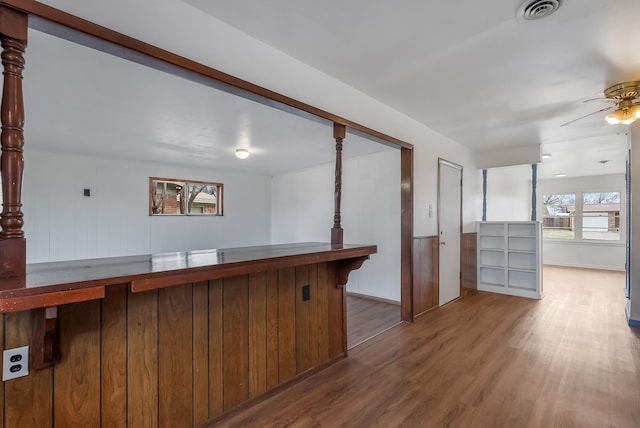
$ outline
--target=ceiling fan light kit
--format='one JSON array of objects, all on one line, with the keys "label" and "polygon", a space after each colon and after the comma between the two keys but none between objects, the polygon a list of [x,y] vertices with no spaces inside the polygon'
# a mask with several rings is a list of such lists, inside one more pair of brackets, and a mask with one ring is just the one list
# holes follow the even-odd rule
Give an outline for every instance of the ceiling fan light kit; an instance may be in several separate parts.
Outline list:
[{"label": "ceiling fan light kit", "polygon": [[640,92],[640,81],[629,81],[620,83],[607,88],[604,92],[605,97],[617,101],[617,109],[604,118],[608,123],[613,125],[618,124],[622,124],[627,125],[632,123],[640,117],[640,104],[635,103],[638,99]]}]

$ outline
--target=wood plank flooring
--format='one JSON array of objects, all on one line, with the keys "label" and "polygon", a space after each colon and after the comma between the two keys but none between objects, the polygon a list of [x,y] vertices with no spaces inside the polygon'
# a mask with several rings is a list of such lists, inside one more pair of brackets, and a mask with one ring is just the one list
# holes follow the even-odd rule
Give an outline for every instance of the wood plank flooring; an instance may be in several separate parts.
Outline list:
[{"label": "wood plank flooring", "polygon": [[374,300],[352,295],[347,295],[347,310],[348,348],[350,349],[372,337],[400,323],[400,306],[389,303]]},{"label": "wood plank flooring", "polygon": [[624,278],[623,273],[550,267],[544,267],[544,299],[539,301],[488,293],[478,292],[421,316],[412,324],[401,324],[352,349],[349,357],[238,414],[221,421],[218,426],[301,427],[608,427],[640,427],[640,331],[626,326],[623,292]]}]

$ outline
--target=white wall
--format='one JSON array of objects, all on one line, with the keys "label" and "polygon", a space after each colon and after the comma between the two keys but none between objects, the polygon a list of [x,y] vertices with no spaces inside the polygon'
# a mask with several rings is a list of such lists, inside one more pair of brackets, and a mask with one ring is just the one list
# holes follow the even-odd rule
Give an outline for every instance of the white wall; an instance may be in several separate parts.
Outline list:
[{"label": "white wall", "polygon": [[[378,252],[358,270],[351,273],[347,287],[349,291],[396,301],[400,300],[400,150],[386,150],[370,155],[344,160],[343,166],[342,221],[345,243],[374,244],[378,245]],[[333,224],[334,163],[277,176],[272,179],[272,243],[315,241],[330,242],[330,230]],[[345,146],[349,145],[347,136]]]},{"label": "white wall", "polygon": [[[266,176],[243,174],[133,161],[116,160],[28,149],[25,152],[24,198],[25,230],[27,241],[27,259],[28,263],[62,260],[78,259],[226,247],[270,244],[270,204],[271,178]],[[224,186],[224,217],[149,217],[148,212],[148,180],[150,176],[222,182]],[[91,189],[91,197],[83,197],[83,188]]]},{"label": "white wall", "polygon": [[142,0],[83,1],[69,0],[43,0],[47,4],[210,66],[341,116],[415,145],[415,197],[414,236],[437,235],[437,217],[428,218],[428,205],[437,206],[437,158],[441,157],[464,166],[464,188],[463,219],[465,232],[473,232],[479,215],[475,212],[478,205],[477,178],[474,155],[469,149],[431,130],[422,124],[357,90],[245,34],[183,2],[175,0],[156,0],[152,9]]},{"label": "white wall", "polygon": [[537,203],[538,209],[538,218],[541,219],[543,206],[542,195],[552,193],[568,193],[618,191],[621,193],[621,225],[620,234],[622,238],[621,242],[593,241],[581,241],[543,240],[543,259],[544,263],[556,265],[619,270],[625,270],[625,217],[626,213],[625,190],[625,179],[623,174],[608,175],[570,178],[572,177],[538,180],[538,199]]},{"label": "white wall", "polygon": [[[487,170],[487,221],[531,221],[531,165],[519,165],[517,166],[498,168],[492,168]],[[479,191],[482,195],[482,173],[480,170],[479,175]]]}]

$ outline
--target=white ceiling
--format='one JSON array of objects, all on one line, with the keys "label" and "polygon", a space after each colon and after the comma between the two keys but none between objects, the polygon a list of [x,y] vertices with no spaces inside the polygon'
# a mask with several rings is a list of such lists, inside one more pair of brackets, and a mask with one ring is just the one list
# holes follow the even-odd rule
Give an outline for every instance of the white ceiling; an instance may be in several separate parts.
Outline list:
[{"label": "white ceiling", "polygon": [[[24,76],[25,132],[26,148],[50,149],[116,158],[123,158],[273,175],[333,162],[335,158],[335,144],[332,125],[316,122],[107,54],[30,29]],[[391,149],[378,143],[348,133],[344,145],[345,158]],[[235,157],[235,148],[249,148],[252,154],[247,160],[240,160]]]},{"label": "white ceiling", "polygon": [[540,21],[526,21],[515,17],[522,0],[383,1],[352,0],[323,2],[308,0],[238,0],[234,1],[184,0],[190,4],[244,32],[374,97],[443,134],[477,151],[533,144],[543,144],[543,151],[553,153],[553,173],[548,162],[540,168],[541,177],[550,176],[557,170],[572,175],[600,174],[602,169],[596,160],[610,160],[607,173],[624,172],[625,125],[610,126],[604,122],[604,114],[599,114],[562,128],[561,124],[609,105],[598,102],[582,103],[586,99],[601,96],[606,87],[622,81],[640,79],[640,52],[635,45],[640,38],[640,0],[567,0],[554,15]]}]

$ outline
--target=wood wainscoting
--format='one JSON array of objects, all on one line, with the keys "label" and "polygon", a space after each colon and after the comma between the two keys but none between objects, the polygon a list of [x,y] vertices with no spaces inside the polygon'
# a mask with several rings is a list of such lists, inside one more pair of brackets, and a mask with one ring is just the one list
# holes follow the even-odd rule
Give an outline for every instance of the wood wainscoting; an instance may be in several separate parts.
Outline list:
[{"label": "wood wainscoting", "polygon": [[[427,237],[417,237],[413,239],[413,306],[414,314],[418,315],[438,306],[439,300],[439,241],[437,235]],[[473,233],[462,233],[461,238],[461,297],[471,290],[477,290],[476,248],[477,234]]]},{"label": "wood wainscoting", "polygon": [[477,232],[462,234],[461,258],[461,296],[467,293],[471,290],[477,290]]},{"label": "wood wainscoting", "polygon": [[439,241],[437,236],[432,236],[428,237],[417,237],[413,239],[413,312],[415,316],[425,312],[438,306],[439,298]]},{"label": "wood wainscoting", "polygon": [[[344,355],[343,332],[344,290],[336,287],[335,263],[328,262],[267,271],[134,293],[124,284],[107,288],[105,299],[59,306],[61,361],[52,368],[32,371],[28,376],[5,382],[0,392],[0,418],[3,427],[100,427],[193,427],[214,419],[231,409]],[[0,328],[0,340],[4,349],[27,345],[30,328],[30,311],[4,314]],[[310,285],[310,300],[302,301],[303,285]]]}]

